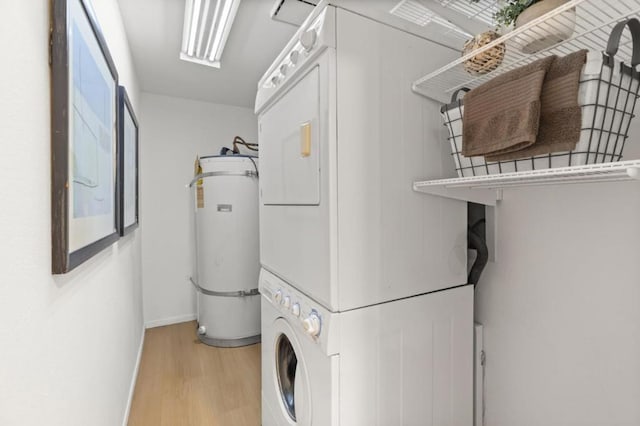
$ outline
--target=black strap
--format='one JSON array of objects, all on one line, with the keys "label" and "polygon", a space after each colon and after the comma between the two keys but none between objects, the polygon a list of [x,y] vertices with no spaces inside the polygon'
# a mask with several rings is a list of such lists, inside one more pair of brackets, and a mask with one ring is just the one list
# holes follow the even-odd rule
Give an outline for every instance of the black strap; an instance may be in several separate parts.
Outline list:
[{"label": "black strap", "polygon": [[453,94],[451,99],[451,103],[454,103],[457,99],[460,92],[468,92],[472,89],[465,87],[464,87],[457,89]]},{"label": "black strap", "polygon": [[640,62],[640,21],[636,18],[630,18],[616,24],[612,30],[607,44],[606,53],[612,58],[617,54],[619,47],[623,30],[628,26],[631,34],[633,43],[631,65],[635,68]]},{"label": "black strap", "polygon": [[460,107],[462,104],[462,100],[458,100],[458,95],[462,92],[468,92],[472,89],[470,89],[466,87],[464,87],[457,89],[453,94],[451,100],[451,102],[447,104],[442,106],[440,110],[442,114],[451,109]]}]

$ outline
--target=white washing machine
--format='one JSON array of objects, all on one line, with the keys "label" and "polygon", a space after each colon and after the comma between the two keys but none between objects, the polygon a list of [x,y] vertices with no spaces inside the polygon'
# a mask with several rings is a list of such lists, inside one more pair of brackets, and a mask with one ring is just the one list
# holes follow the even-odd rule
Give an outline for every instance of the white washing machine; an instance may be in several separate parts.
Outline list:
[{"label": "white washing machine", "polygon": [[274,273],[332,311],[337,312],[466,284],[466,206],[464,202],[412,192],[412,183],[417,180],[443,177],[454,171],[439,116],[439,105],[411,92],[411,82],[460,54],[448,48],[341,8],[328,6],[315,10],[260,80],[255,111],[259,115],[260,167],[260,255],[262,267]]},{"label": "white washing machine", "polygon": [[432,294],[417,296],[334,314],[272,274],[263,270],[260,277],[262,320],[262,426],[361,426],[419,425],[424,426],[468,426],[473,424],[473,289],[471,285]]}]

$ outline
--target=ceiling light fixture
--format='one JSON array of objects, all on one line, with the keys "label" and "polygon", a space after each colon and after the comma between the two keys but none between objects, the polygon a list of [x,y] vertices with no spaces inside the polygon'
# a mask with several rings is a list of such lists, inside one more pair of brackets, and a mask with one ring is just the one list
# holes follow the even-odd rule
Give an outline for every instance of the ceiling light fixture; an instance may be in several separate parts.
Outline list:
[{"label": "ceiling light fixture", "polygon": [[221,66],[221,56],[239,5],[240,0],[185,0],[185,9],[182,44],[180,59],[217,68]]}]

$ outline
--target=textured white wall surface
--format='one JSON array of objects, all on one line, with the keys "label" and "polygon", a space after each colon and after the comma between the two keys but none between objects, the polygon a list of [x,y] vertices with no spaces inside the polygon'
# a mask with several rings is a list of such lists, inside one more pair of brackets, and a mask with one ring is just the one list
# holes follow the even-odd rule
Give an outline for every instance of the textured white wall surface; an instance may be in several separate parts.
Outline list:
[{"label": "textured white wall surface", "polygon": [[145,127],[141,131],[142,150],[141,155],[141,212],[143,253],[142,260],[145,324],[149,327],[194,319],[196,311],[194,290],[189,281],[193,253],[191,244],[190,211],[190,190],[185,187],[193,177],[193,168],[196,155],[218,154],[222,146],[231,146],[234,136],[239,135],[248,142],[257,142],[257,119],[250,109],[151,94],[142,93],[141,112]]},{"label": "textured white wall surface", "polygon": [[[0,28],[0,38],[5,59],[0,87],[0,138],[2,145],[0,166],[0,424],[10,426],[119,425],[125,420],[132,381],[143,334],[139,231],[125,237],[70,273],[63,276],[51,276],[50,159],[50,98],[48,52],[49,1],[2,1],[3,24]],[[132,102],[137,106],[138,88],[116,0],[93,0],[94,8],[120,75],[121,83],[127,85]]]},{"label": "textured white wall surface", "polygon": [[[636,182],[576,184],[506,190],[497,210],[497,261],[489,263],[476,291],[476,320],[484,325],[486,359],[486,426],[640,426],[640,251],[640,184]],[[640,159],[640,120],[636,119],[631,127],[625,149],[625,160]]]},{"label": "textured white wall surface", "polygon": [[609,184],[594,184],[509,190],[504,192],[504,200],[498,210],[498,262],[490,263],[477,289],[476,318],[484,327],[486,357],[486,426],[640,426],[640,254],[640,185],[636,182]]}]

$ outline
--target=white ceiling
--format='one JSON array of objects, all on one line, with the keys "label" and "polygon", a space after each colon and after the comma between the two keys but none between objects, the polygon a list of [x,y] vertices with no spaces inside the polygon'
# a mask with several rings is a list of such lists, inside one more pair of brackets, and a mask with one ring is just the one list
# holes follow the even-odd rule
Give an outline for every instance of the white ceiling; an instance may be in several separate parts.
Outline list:
[{"label": "white ceiling", "polygon": [[274,0],[242,0],[226,44],[219,69],[179,60],[184,14],[184,0],[119,0],[120,7],[134,62],[141,87],[143,91],[222,104],[253,108],[257,87],[257,82],[296,30],[296,26],[272,20],[269,15]]}]

